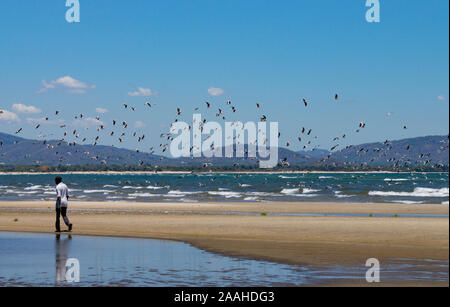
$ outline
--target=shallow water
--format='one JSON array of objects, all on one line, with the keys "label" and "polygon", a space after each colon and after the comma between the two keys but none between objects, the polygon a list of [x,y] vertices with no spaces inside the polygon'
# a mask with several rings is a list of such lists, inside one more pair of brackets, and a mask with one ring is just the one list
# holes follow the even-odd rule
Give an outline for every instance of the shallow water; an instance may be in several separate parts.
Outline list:
[{"label": "shallow water", "polygon": [[[231,257],[204,251],[184,243],[159,240],[79,236],[40,234],[12,233],[0,232],[0,286],[215,286],[292,286],[311,285],[332,280],[365,280],[366,267],[362,264],[356,267],[340,266],[317,268],[281,264],[270,262]],[[381,281],[441,281],[448,282],[448,261],[438,261],[426,260],[419,262],[406,259],[399,259],[381,268]],[[80,265],[80,283],[68,283],[64,278],[66,270],[65,265],[68,258],[76,258]]]},{"label": "shallow water", "polygon": [[[448,173],[435,174],[437,173],[386,174],[375,173],[361,174],[349,173],[327,174],[235,174],[211,173],[209,174],[177,174],[119,175],[115,174],[107,175],[64,175],[64,181],[68,184],[72,199],[92,201],[111,201],[128,200],[140,202],[166,202],[245,201],[288,201],[333,202],[393,202],[409,204],[431,203],[449,205],[449,178]],[[9,200],[53,200],[55,192],[53,182],[54,175],[0,175],[0,201]]]}]

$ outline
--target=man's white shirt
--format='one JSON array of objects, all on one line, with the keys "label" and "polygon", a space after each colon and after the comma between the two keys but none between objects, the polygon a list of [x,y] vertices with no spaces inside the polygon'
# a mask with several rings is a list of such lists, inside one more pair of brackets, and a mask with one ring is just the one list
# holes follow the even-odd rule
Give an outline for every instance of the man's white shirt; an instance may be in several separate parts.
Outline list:
[{"label": "man's white shirt", "polygon": [[61,198],[61,207],[67,207],[68,205],[68,199],[69,191],[67,185],[61,182],[56,186],[56,190],[57,196]]}]

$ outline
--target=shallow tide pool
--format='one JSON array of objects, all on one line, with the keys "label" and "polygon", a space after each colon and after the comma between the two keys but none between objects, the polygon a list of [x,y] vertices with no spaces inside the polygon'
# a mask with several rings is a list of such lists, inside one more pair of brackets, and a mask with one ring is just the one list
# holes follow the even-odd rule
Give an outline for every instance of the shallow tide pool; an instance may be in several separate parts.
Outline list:
[{"label": "shallow tide pool", "polygon": [[[233,286],[298,286],[319,284],[331,280],[365,280],[366,267],[364,263],[354,267],[339,266],[318,268],[280,264],[272,262],[230,257],[201,250],[185,243],[160,240],[83,236],[0,232],[0,286],[214,286],[218,287]],[[400,259],[382,268],[382,280],[397,281],[448,281],[448,261],[423,261],[419,264],[413,260]],[[77,259],[80,266],[80,283],[70,283],[65,279],[66,263],[69,258]]]}]

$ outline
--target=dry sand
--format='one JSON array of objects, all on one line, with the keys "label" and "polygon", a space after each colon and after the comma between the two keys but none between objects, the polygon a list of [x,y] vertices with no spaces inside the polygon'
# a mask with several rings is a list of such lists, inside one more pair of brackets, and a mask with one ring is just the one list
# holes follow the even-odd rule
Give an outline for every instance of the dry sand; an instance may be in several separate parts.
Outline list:
[{"label": "dry sand", "polygon": [[[326,213],[421,214],[448,215],[450,207],[441,205],[364,204],[298,203],[186,203],[72,202],[69,209],[69,216],[74,224],[74,234],[166,239],[183,241],[205,250],[232,255],[299,265],[326,266],[341,265],[364,265],[368,258],[377,258],[384,264],[398,258],[448,260],[449,256],[449,218],[345,217],[262,216],[258,213]],[[53,202],[0,202],[0,231],[36,232],[53,233],[54,215]],[[224,212],[239,212],[244,215],[223,215]],[[249,211],[259,215],[249,215]]]}]

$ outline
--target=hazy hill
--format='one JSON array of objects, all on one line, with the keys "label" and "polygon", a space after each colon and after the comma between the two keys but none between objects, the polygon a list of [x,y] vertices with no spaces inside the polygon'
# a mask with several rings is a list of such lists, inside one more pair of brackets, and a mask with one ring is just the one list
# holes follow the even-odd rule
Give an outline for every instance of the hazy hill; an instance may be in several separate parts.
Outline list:
[{"label": "hazy hill", "polygon": [[[79,165],[94,166],[108,165],[113,166],[132,166],[143,165],[185,167],[200,166],[207,163],[217,166],[231,166],[236,163],[240,165],[257,165],[258,160],[250,158],[190,158],[170,159],[165,157],[108,146],[79,145],[71,146],[65,142],[57,141],[50,141],[46,142],[35,140],[29,140],[8,134],[0,133],[0,141],[3,145],[0,149],[0,165],[17,166],[46,165],[51,166],[64,165],[81,166]],[[326,150],[317,149],[313,151],[307,151],[295,152],[285,148],[279,148],[279,159],[286,159],[291,166],[357,165],[364,163],[371,165],[403,165],[405,162],[410,165],[424,165],[427,160],[429,165],[443,164],[448,166],[449,160],[448,136],[428,136],[415,138],[350,146],[343,150],[331,153]]]},{"label": "hazy hill", "polygon": [[356,164],[365,163],[373,165],[393,165],[396,163],[403,164],[406,162],[409,164],[416,165],[425,164],[428,160],[428,164],[438,164],[449,165],[449,143],[448,136],[427,136],[423,137],[412,138],[394,141],[389,141],[364,144],[352,146],[332,154],[329,161],[336,162],[343,162]]}]

